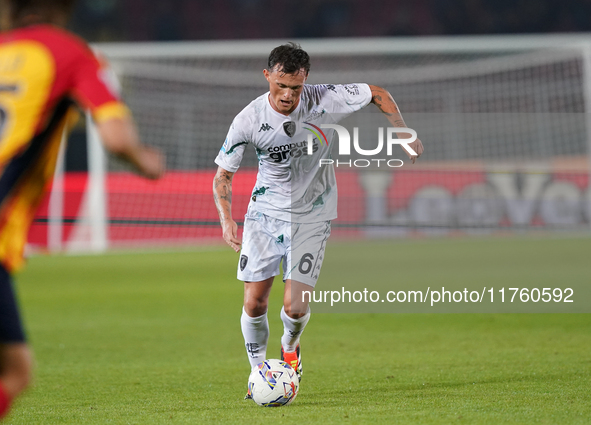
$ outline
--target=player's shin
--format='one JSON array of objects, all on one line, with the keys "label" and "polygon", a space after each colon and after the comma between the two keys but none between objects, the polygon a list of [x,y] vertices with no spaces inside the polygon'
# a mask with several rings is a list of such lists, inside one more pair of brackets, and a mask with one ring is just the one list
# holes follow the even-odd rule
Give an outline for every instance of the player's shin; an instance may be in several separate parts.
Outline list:
[{"label": "player's shin", "polygon": [[0,419],[1,419],[7,414],[10,407],[10,398],[1,381],[0,382]]},{"label": "player's shin", "polygon": [[249,317],[243,308],[241,319],[241,324],[242,332],[244,337],[246,350],[252,368],[253,367],[265,360],[269,334],[269,327],[266,313],[258,317]]},{"label": "player's shin", "polygon": [[308,307],[306,314],[298,319],[293,319],[287,315],[284,308],[282,307],[280,315],[284,325],[284,333],[281,340],[283,348],[285,352],[294,352],[299,343],[300,337],[310,318],[310,308]]}]

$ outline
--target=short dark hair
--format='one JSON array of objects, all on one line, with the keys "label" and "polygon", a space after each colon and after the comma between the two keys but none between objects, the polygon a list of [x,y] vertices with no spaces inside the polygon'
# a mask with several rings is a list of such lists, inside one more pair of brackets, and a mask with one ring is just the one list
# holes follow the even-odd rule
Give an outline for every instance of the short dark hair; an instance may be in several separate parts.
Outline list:
[{"label": "short dark hair", "polygon": [[4,13],[9,13],[8,17],[12,25],[13,26],[17,26],[24,17],[31,14],[40,15],[42,18],[50,23],[56,13],[70,15],[76,0],[2,0],[1,3]]},{"label": "short dark hair", "polygon": [[308,75],[310,68],[310,58],[307,52],[304,51],[299,44],[291,42],[274,48],[271,52],[268,59],[268,70],[271,71],[276,70],[288,74],[296,74],[303,68]]}]

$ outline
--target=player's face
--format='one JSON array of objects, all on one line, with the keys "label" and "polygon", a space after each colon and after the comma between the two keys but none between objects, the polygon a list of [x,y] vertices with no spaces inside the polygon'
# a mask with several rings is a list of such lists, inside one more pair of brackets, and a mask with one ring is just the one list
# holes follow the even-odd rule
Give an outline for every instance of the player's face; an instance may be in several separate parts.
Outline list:
[{"label": "player's face", "polygon": [[270,71],[266,69],[263,72],[270,86],[270,94],[269,98],[272,106],[276,111],[282,114],[287,115],[294,111],[299,103],[301,94],[307,77],[306,71],[302,69],[298,72],[294,74],[288,74],[278,71],[277,67]]},{"label": "player's face", "polygon": [[[34,24],[50,24],[65,28],[68,23],[70,15],[69,11],[58,9],[53,10],[49,10],[44,13],[38,13],[30,12],[13,21],[9,13],[5,13],[0,16],[0,30],[8,30],[22,27]],[[0,1],[0,7],[9,3]]]},{"label": "player's face", "polygon": [[6,31],[12,29],[12,22],[11,15],[13,14],[11,2],[8,0],[0,0],[0,9],[4,12],[0,16],[0,31]]}]

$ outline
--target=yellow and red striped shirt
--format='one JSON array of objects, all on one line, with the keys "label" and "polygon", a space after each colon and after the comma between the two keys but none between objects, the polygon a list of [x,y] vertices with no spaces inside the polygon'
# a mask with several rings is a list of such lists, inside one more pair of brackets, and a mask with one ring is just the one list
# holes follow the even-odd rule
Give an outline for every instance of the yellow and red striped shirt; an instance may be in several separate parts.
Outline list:
[{"label": "yellow and red striped shirt", "polygon": [[36,210],[53,175],[63,134],[75,124],[77,113],[74,107],[75,103],[83,108],[91,110],[95,120],[100,121],[125,116],[129,113],[126,107],[110,89],[104,77],[104,68],[84,41],[66,31],[50,25],[33,25],[0,34],[0,262],[10,273],[22,266],[27,234]]}]

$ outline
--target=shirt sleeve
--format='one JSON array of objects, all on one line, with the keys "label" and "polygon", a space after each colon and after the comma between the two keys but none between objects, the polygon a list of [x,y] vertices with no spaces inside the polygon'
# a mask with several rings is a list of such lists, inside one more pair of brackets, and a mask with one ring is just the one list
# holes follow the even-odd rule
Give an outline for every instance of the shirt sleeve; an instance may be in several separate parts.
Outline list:
[{"label": "shirt sleeve", "polygon": [[331,112],[336,113],[349,114],[358,111],[366,106],[371,102],[372,98],[371,90],[367,84],[361,83],[355,83],[357,84],[336,85],[332,85],[328,91],[327,91],[332,100],[332,103],[334,110]]},{"label": "shirt sleeve", "polygon": [[97,58],[90,49],[85,49],[80,55],[75,67],[73,78],[73,93],[75,98],[83,107],[88,108],[91,112],[95,121],[99,122],[114,118],[122,118],[129,115],[129,110],[120,100],[117,92],[116,79],[105,60]]},{"label": "shirt sleeve", "polygon": [[240,166],[246,147],[249,143],[249,139],[245,130],[245,126],[241,119],[236,118],[229,129],[226,139],[215,160],[217,165],[230,172],[236,172]]}]

